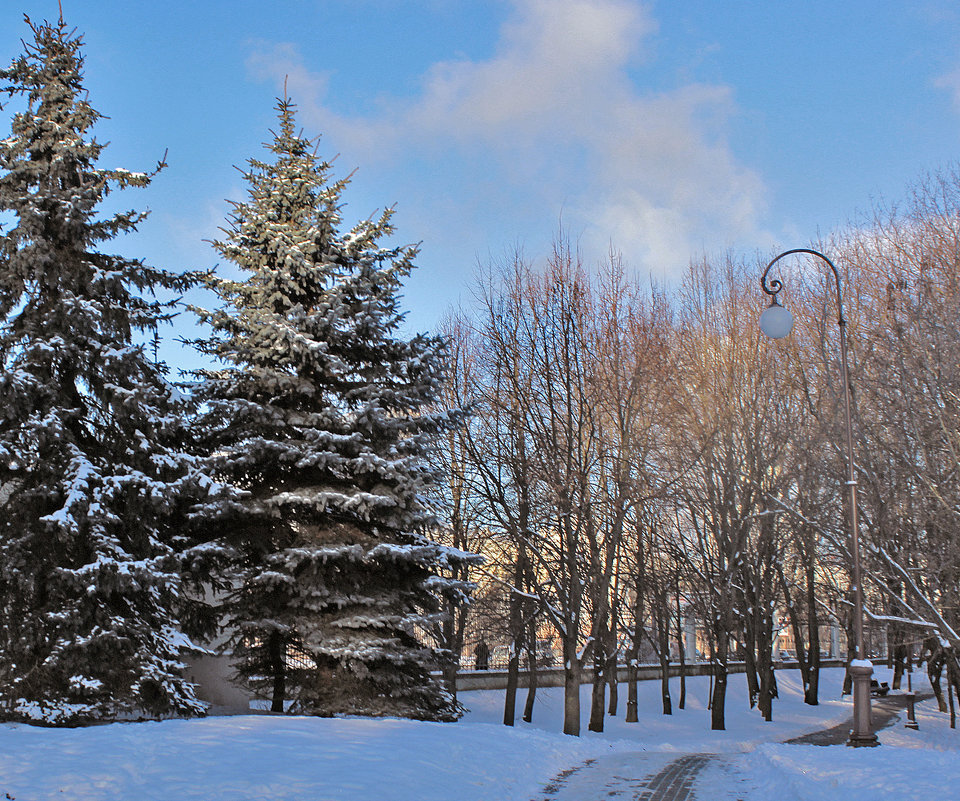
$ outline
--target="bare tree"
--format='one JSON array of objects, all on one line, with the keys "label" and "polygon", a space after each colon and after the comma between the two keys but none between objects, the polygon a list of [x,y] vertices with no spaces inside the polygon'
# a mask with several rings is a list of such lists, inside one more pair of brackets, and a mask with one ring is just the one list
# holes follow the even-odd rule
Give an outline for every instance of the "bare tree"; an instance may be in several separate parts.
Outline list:
[{"label": "bare tree", "polygon": [[[772,379],[774,374],[765,343],[760,341],[755,325],[756,301],[750,300],[749,271],[729,260],[718,268],[706,261],[691,265],[685,288],[678,339],[678,381],[683,391],[682,411],[673,430],[673,450],[679,453],[698,453],[699,459],[677,480],[676,503],[681,512],[680,532],[691,573],[707,589],[701,597],[705,622],[712,632],[714,687],[711,703],[712,729],[724,729],[724,709],[731,636],[742,631],[746,613],[770,616],[772,608],[769,562],[777,557],[772,540],[756,522],[764,510],[764,497],[780,479],[787,443],[777,422],[781,412]],[[759,552],[749,546],[756,531],[768,545],[768,567],[753,563]],[[769,635],[760,642],[765,651],[769,645]],[[759,620],[769,631],[769,620]],[[757,576],[767,576],[762,585]]]}]

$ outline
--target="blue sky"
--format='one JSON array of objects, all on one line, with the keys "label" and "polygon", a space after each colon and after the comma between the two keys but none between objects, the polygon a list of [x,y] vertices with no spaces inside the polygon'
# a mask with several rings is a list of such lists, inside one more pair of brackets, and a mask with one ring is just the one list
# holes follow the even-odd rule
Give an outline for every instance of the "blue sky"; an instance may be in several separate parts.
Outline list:
[{"label": "blue sky", "polygon": [[[669,282],[678,280],[690,257],[733,249],[748,255],[803,245],[866,212],[878,197],[895,202],[918,175],[951,162],[960,154],[960,6],[947,0],[795,2],[584,0],[229,0],[168,0],[163,3],[116,0],[63,0],[65,20],[85,34],[86,80],[93,106],[109,117],[97,127],[99,139],[111,141],[103,165],[147,170],[168,150],[169,166],[147,190],[123,194],[124,205],[152,209],[138,236],[122,244],[122,250],[171,269],[212,267],[217,257],[203,240],[217,237],[231,199],[241,199],[245,187],[235,166],[261,151],[285,77],[307,135],[321,134],[320,153],[335,160],[338,176],[356,170],[343,215],[348,223],[395,203],[399,242],[422,242],[420,265],[404,293],[411,329],[432,329],[453,303],[468,303],[476,268],[520,246],[534,260],[545,255],[561,220],[589,263],[600,261],[612,244],[632,268]],[[56,0],[0,0],[0,63],[10,63],[27,33],[21,14],[38,20],[57,15]]]}]

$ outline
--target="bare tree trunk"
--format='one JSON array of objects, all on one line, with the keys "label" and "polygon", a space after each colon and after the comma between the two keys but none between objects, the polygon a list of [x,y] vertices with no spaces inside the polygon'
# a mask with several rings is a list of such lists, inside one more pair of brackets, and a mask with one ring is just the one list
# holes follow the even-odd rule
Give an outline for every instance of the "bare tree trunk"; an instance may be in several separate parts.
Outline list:
[{"label": "bare tree trunk", "polygon": [[892,689],[897,690],[901,689],[902,679],[905,671],[907,658],[907,647],[904,641],[906,632],[898,627],[894,627],[890,633],[895,640],[891,648],[888,643],[888,652],[892,658],[894,672],[892,684]]},{"label": "bare tree trunk", "polygon": [[628,695],[625,718],[625,722],[638,722],[638,681],[637,676],[638,672],[637,655],[632,648],[628,655],[626,670],[626,679]]},{"label": "bare tree trunk", "polygon": [[581,668],[577,653],[577,644],[575,636],[572,640],[569,635],[564,641],[564,720],[563,733],[574,736],[580,736],[580,690]]},{"label": "bare tree trunk", "polygon": [[753,615],[749,614],[745,617],[743,651],[745,666],[745,673],[748,689],[750,709],[755,708],[760,691],[757,673],[757,659],[755,649],[755,638],[752,624],[747,622]]},{"label": "bare tree trunk", "polygon": [[516,699],[519,680],[519,666],[520,656],[517,642],[515,640],[511,645],[508,664],[507,682],[505,695],[503,724],[509,726],[513,726],[515,722],[516,712]]},{"label": "bare tree trunk", "polygon": [[590,719],[588,725],[589,731],[600,732],[604,730],[606,675],[606,659],[605,646],[607,638],[607,629],[605,617],[598,622],[598,629],[593,652],[593,662],[594,674],[592,684]]},{"label": "bare tree trunk", "polygon": [[708,649],[710,656],[710,667],[707,705],[707,709],[712,711],[715,680],[715,675],[714,662],[716,651],[713,641],[713,633],[708,629],[707,638],[708,636]]},{"label": "bare tree trunk", "polygon": [[928,677],[938,703],[938,708],[941,713],[946,713],[948,709],[941,685],[941,679],[944,663],[942,657],[931,653],[927,666]]},{"label": "bare tree trunk", "polygon": [[669,683],[669,667],[670,661],[669,644],[670,638],[668,613],[665,594],[658,597],[658,603],[660,607],[657,624],[659,661],[660,665],[662,714],[667,715],[672,715],[672,702]]},{"label": "bare tree trunk", "polygon": [[607,657],[606,670],[609,698],[607,710],[607,714],[611,716],[616,716],[618,711],[619,694],[618,681],[618,676],[619,668],[616,650],[612,650]]},{"label": "bare tree trunk", "polygon": [[631,646],[627,656],[627,675],[628,697],[625,722],[638,722],[638,668],[640,659],[643,624],[645,613],[644,601],[645,579],[645,564],[643,542],[638,525],[636,541],[637,574],[636,578],[631,639]]},{"label": "bare tree trunk", "polygon": [[662,715],[672,715],[672,702],[670,693],[669,678],[669,651],[665,655],[661,655],[660,660],[661,684]]},{"label": "bare tree trunk", "polygon": [[520,655],[523,636],[522,599],[516,589],[520,587],[523,579],[523,559],[519,550],[516,559],[514,577],[514,584],[510,594],[510,610],[509,631],[511,639],[508,667],[507,684],[505,694],[503,724],[509,726],[514,726],[516,714],[516,699],[518,684]]},{"label": "bare tree trunk", "polygon": [[442,671],[444,684],[448,692],[456,699],[457,695],[457,676],[462,648],[462,637],[457,641],[455,606],[448,602],[446,616],[442,623],[442,627],[444,645],[451,650],[451,658],[443,664]]},{"label": "bare tree trunk", "polygon": [[[842,695],[850,695],[852,692],[852,676],[848,668],[845,674],[842,690]],[[848,641],[849,643],[847,651],[847,663],[848,667],[852,660],[856,658],[855,653],[855,646],[853,643],[852,638],[848,637]]]},{"label": "bare tree trunk", "polygon": [[[528,662],[528,687],[522,719],[528,723],[532,722],[532,714],[539,682],[538,663],[539,658],[538,654],[539,642],[537,635],[537,621],[539,609],[528,603],[528,612],[526,618],[526,629],[525,638],[527,646]],[[535,591],[535,579],[533,575],[531,563],[523,550],[523,568],[525,587],[528,591]],[[524,511],[523,516],[525,521],[528,516],[528,512]],[[525,500],[524,509],[528,508]]]},{"label": "bare tree trunk", "polygon": [[711,730],[725,730],[725,695],[727,686],[728,666],[728,634],[725,630],[717,632],[716,652],[712,660],[714,676],[713,690],[711,700]]},{"label": "bare tree trunk", "polygon": [[957,659],[956,651],[952,646],[943,649],[943,660],[946,668],[947,676],[947,692],[949,700],[950,722],[951,729],[956,729],[956,718],[955,695],[960,699],[960,663]]},{"label": "bare tree trunk", "polygon": [[821,646],[819,634],[819,620],[816,601],[815,566],[812,554],[805,566],[806,580],[809,651],[809,666],[807,675],[805,679],[805,691],[804,702],[809,705],[818,705],[819,673],[821,662]]},{"label": "bare tree trunk", "polygon": [[611,609],[611,625],[608,635],[606,672],[608,685],[609,696],[608,715],[616,716],[618,709],[618,654],[619,606],[617,595],[619,591],[619,582],[615,582],[614,591],[614,602]]},{"label": "bare tree trunk", "polygon": [[765,721],[771,721],[773,700],[777,693],[772,658],[772,616],[765,608],[761,613],[757,642],[757,660],[759,683],[759,707]]},{"label": "bare tree trunk", "polygon": [[676,614],[676,638],[678,650],[679,660],[680,693],[678,703],[678,709],[685,709],[686,688],[686,684],[685,680],[686,676],[685,646],[683,631],[683,624],[679,578],[675,584]]},{"label": "bare tree trunk", "polygon": [[[852,613],[849,617],[847,628],[847,666],[853,659],[857,658],[856,649],[856,643],[853,630],[853,616]],[[852,677],[848,668],[845,675],[842,690],[842,695],[849,695],[852,691]],[[850,606],[852,607],[852,601]]]},{"label": "bare tree trunk", "polygon": [[951,730],[956,728],[956,716],[954,696],[955,689],[948,671],[947,693],[949,701],[950,726]]},{"label": "bare tree trunk", "polygon": [[[538,685],[539,674],[538,669],[537,650],[535,646],[528,645],[528,674],[529,680],[522,720],[528,723],[532,723],[532,716]],[[527,637],[528,643],[536,643],[535,630],[532,617]]]}]

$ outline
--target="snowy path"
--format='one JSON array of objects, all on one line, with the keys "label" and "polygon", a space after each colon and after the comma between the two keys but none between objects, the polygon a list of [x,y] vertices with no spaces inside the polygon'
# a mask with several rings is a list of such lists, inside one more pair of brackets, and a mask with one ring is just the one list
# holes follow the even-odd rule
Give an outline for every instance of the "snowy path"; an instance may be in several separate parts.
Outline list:
[{"label": "snowy path", "polygon": [[[591,759],[558,775],[534,801],[697,801],[694,785],[703,770],[705,774],[701,787],[701,797],[717,801],[721,798],[742,798],[750,786],[745,761],[751,758],[743,754],[690,753],[679,757],[675,754],[637,751],[630,751]],[[825,730],[786,740],[784,744],[827,746],[844,745],[853,722],[850,718],[844,722]],[[906,706],[906,696],[896,695],[881,699],[873,699],[875,728],[879,731],[898,721]],[[932,697],[932,693],[923,693],[920,697],[923,701]]]},{"label": "snowy path", "polygon": [[603,799],[635,799],[646,789],[648,780],[677,760],[677,754],[649,752],[625,752],[588,760],[580,765],[565,771],[544,788],[543,793],[531,801],[599,801]]},{"label": "snowy path", "polygon": [[714,759],[714,755],[694,754],[678,757],[674,754],[642,752],[627,752],[588,761],[578,767],[564,772],[532,801],[685,801],[692,798],[692,785],[700,771]]}]

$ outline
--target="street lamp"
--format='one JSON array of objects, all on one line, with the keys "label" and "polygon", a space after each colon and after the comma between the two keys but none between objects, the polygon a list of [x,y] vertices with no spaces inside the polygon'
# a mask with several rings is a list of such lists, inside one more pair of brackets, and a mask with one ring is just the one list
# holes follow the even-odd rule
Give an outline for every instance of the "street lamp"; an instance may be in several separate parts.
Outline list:
[{"label": "street lamp", "polygon": [[784,257],[794,254],[807,254],[818,258],[830,268],[835,279],[841,354],[841,377],[846,434],[847,486],[849,490],[849,520],[852,549],[856,653],[848,668],[853,682],[854,724],[846,745],[857,747],[879,745],[878,738],[872,730],[870,708],[870,690],[873,664],[865,657],[863,633],[863,597],[862,593],[858,520],[857,487],[853,442],[853,432],[850,399],[847,352],[846,322],[844,316],[839,272],[831,260],[818,251],[802,248],[785,251],[769,262],[760,279],[762,290],[771,297],[771,304],[761,315],[760,328],[768,336],[775,339],[785,338],[791,331],[793,320],[792,314],[780,304],[777,296],[783,287],[782,282],[775,278],[767,282],[767,277],[772,267]]}]

